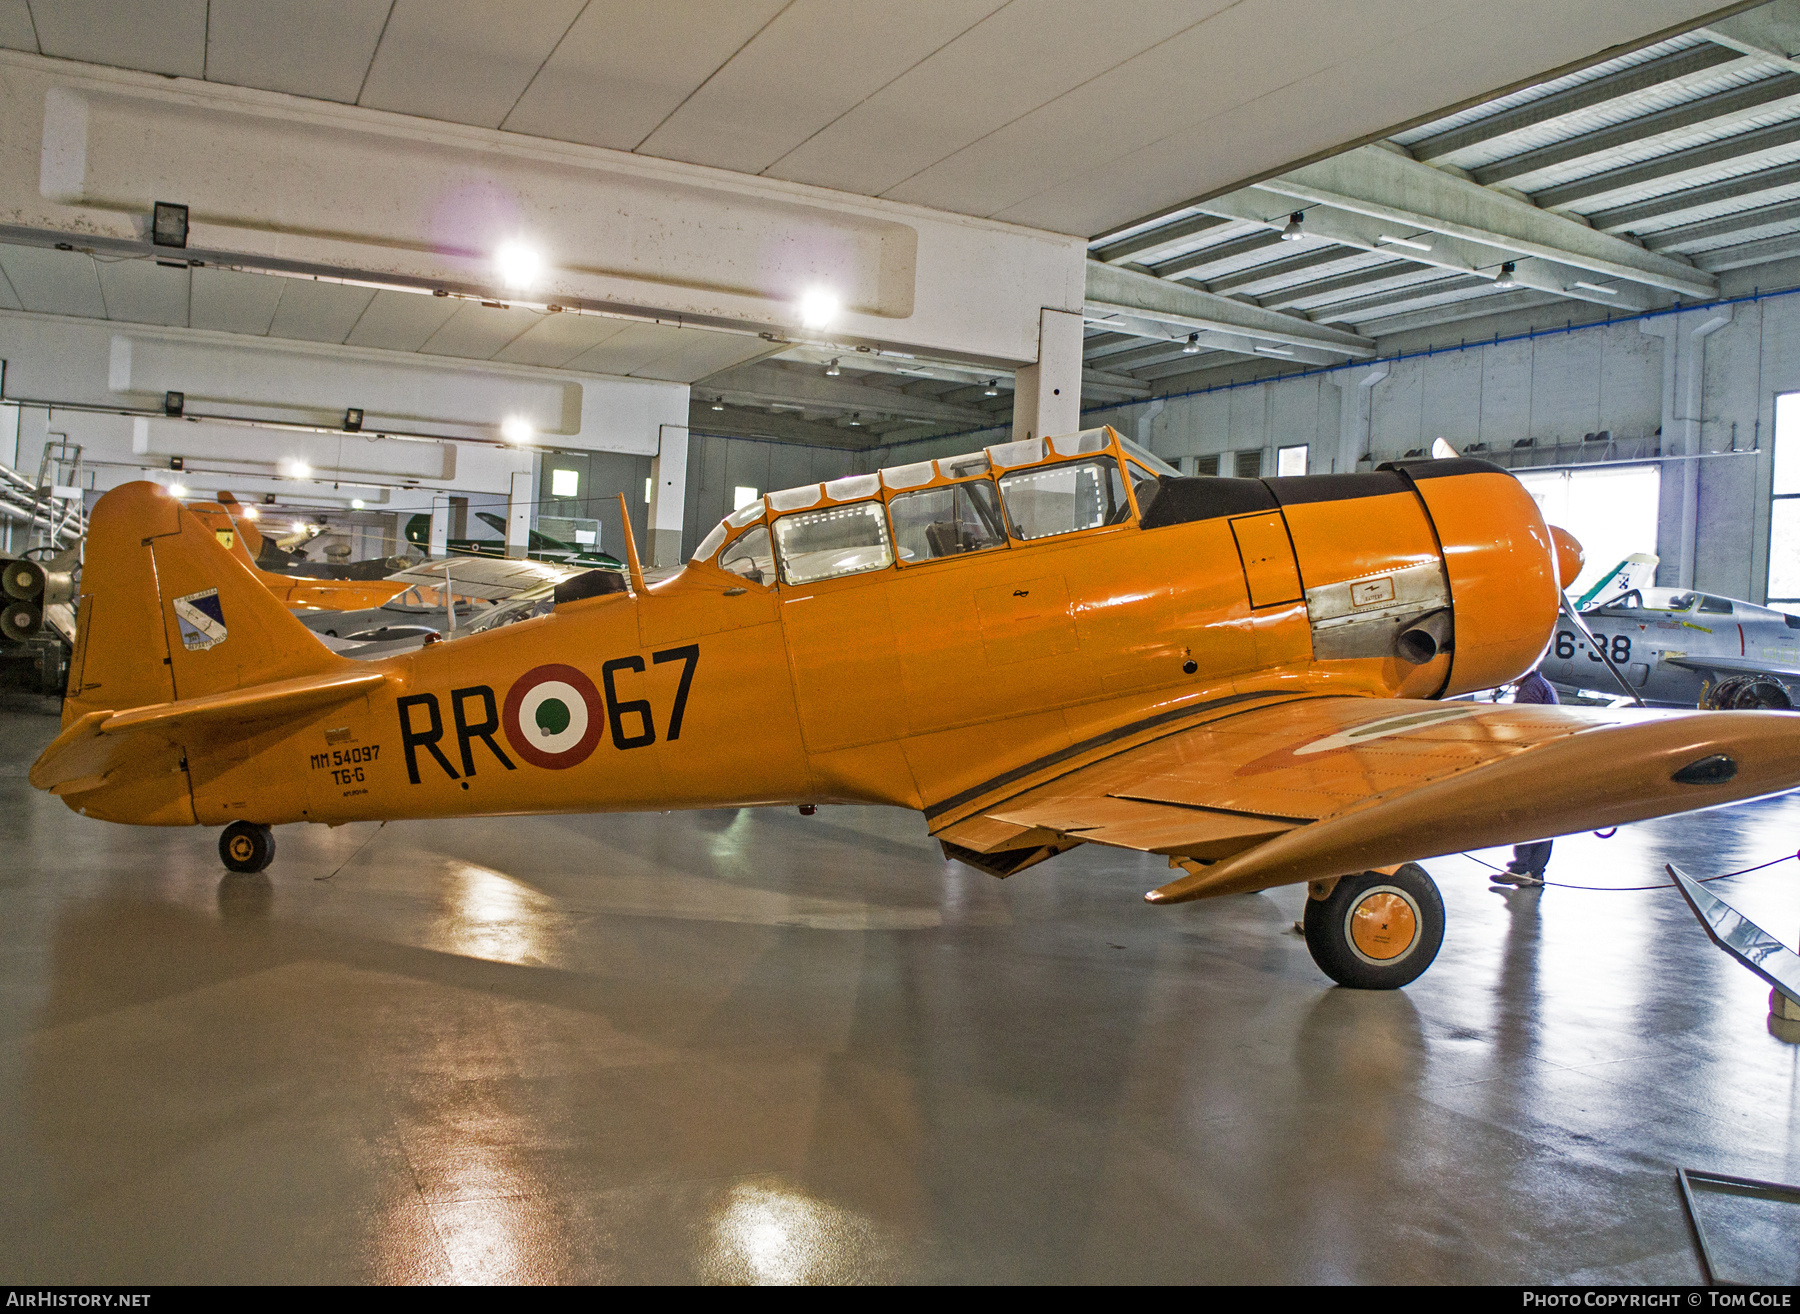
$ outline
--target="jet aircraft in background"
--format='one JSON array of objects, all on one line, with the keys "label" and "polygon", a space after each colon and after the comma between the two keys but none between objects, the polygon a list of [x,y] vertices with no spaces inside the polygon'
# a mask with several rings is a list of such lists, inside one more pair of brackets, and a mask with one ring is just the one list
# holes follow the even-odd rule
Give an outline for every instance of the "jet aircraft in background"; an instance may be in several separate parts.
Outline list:
[{"label": "jet aircraft in background", "polygon": [[1608,826],[1785,790],[1800,784],[1800,717],[1782,712],[1668,712],[1438,701],[1514,680],[1542,656],[1581,554],[1508,472],[1474,459],[1402,461],[1368,473],[1260,479],[1186,478],[1106,428],[770,493],[721,521],[681,572],[648,588],[628,534],[626,576],[587,572],[624,589],[558,591],[551,613],[379,662],[350,662],[318,645],[233,550],[155,484],[124,484],[93,510],[65,725],[30,775],[84,816],[133,824],[222,826],[221,858],[239,872],[269,865],[276,824],[454,816],[847,803],[915,808],[950,859],[1007,878],[1086,843],[1164,857],[1177,874],[1145,896],[1158,905],[1306,882],[1306,943],[1324,972],[1345,985],[1387,989],[1412,981],[1438,953],[1444,904],[1417,858]]}]

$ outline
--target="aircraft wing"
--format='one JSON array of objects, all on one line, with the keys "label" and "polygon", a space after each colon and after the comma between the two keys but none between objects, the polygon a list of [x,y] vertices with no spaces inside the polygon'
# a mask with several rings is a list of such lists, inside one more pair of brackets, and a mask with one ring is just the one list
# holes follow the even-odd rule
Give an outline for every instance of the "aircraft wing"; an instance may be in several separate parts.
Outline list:
[{"label": "aircraft wing", "polygon": [[1078,765],[1057,775],[1057,766],[950,799],[927,812],[948,854],[1003,875],[1083,841],[1164,855],[1188,873],[1146,896],[1153,902],[1173,902],[1322,878],[1480,847],[1531,840],[1723,803],[1789,788],[1800,775],[1800,713],[1703,713],[1328,696],[1294,698],[1241,710],[1197,711],[1184,729],[1149,729],[1123,749],[1108,745],[1067,759]]},{"label": "aircraft wing", "polygon": [[1780,678],[1800,679],[1800,667],[1778,662],[1740,657],[1685,656],[1677,657],[1665,655],[1662,661],[1702,673],[1715,673],[1723,675],[1768,675]]},{"label": "aircraft wing", "polygon": [[300,677],[232,691],[141,707],[121,712],[100,710],[88,713],[66,727],[38,758],[29,775],[34,787],[66,795],[98,787],[115,767],[127,759],[143,735],[176,743],[190,736],[239,733],[274,719],[330,707],[364,695],[387,681],[385,673],[369,672]]},{"label": "aircraft wing", "polygon": [[387,576],[390,582],[429,587],[443,587],[448,565],[451,591],[458,596],[494,601],[507,599],[527,590],[561,582],[589,569],[527,559],[474,556],[454,556],[424,562]]}]

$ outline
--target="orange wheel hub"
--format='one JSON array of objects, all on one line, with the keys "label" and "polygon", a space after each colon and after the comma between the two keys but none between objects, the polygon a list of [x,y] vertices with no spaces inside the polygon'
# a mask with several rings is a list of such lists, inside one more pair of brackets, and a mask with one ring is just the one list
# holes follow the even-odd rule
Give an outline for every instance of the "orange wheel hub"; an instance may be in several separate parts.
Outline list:
[{"label": "orange wheel hub", "polygon": [[1379,961],[1391,960],[1405,953],[1417,938],[1419,926],[1416,912],[1406,899],[1390,891],[1375,891],[1366,896],[1355,908],[1350,919],[1350,933],[1356,949],[1367,958]]}]

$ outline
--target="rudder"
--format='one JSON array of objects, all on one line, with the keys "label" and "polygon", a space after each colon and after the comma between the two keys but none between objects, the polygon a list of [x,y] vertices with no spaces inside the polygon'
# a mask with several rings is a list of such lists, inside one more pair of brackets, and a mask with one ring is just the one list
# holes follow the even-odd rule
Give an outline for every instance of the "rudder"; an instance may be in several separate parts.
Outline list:
[{"label": "rudder", "polygon": [[102,496],[91,516],[78,617],[78,641],[63,718],[65,726],[91,710],[121,710],[342,669],[348,662],[325,649],[213,534],[157,484],[133,481]]}]

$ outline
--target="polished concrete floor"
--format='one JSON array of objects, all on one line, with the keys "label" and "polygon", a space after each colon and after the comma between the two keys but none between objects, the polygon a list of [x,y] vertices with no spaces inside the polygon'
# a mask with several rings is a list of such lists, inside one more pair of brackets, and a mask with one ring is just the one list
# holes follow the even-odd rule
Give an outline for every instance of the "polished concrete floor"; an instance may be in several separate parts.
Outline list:
[{"label": "polished concrete floor", "polygon": [[[1450,920],[1438,964],[1403,993],[1333,989],[1291,930],[1302,895],[1291,890],[1153,910],[1139,897],[1167,871],[1130,854],[1081,850],[1005,883],[943,862],[916,815],[879,809],[784,810],[287,828],[265,876],[223,875],[212,830],[142,831],[82,820],[23,779],[55,719],[16,701],[0,715],[0,998],[0,1270],[11,1282],[1186,1281],[1414,1282],[1695,1281],[1701,1276],[1673,1174],[1677,1166],[1800,1181],[1800,1051],[1769,1034],[1765,988],[1710,945],[1673,891],[1495,893],[1470,859],[1433,861]],[[1800,797],[1560,842],[1551,878],[1588,885],[1647,885],[1666,857],[1710,873],[1790,853],[1800,844]],[[1714,886],[1789,941],[1800,924],[1800,862]],[[1792,1222],[1723,1213],[1715,1231],[1764,1277],[1796,1276]]]}]

